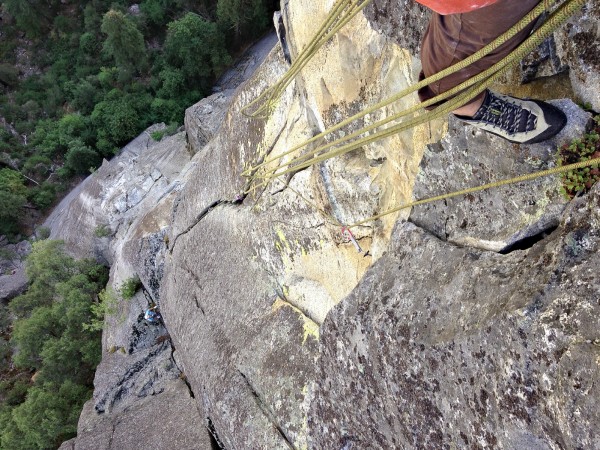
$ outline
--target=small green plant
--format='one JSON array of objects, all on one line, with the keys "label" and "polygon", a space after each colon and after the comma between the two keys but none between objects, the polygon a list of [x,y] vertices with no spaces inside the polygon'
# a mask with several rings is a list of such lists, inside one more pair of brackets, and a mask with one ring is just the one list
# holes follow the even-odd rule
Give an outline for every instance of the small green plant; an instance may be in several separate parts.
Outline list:
[{"label": "small green plant", "polygon": [[98,294],[98,300],[90,305],[90,308],[92,315],[91,321],[82,325],[84,330],[93,331],[99,331],[103,329],[105,316],[117,314],[119,299],[115,291],[111,287],[107,287]]},{"label": "small green plant", "polygon": [[132,298],[135,294],[137,290],[141,287],[141,282],[138,276],[133,277],[129,278],[122,283],[119,289],[121,295],[124,300],[128,300]]},{"label": "small green plant", "polygon": [[161,141],[165,134],[165,130],[163,129],[164,130],[159,130],[155,131],[150,134],[151,138],[155,141]]},{"label": "small green plant", "polygon": [[36,231],[36,236],[38,240],[44,240],[49,238],[51,232],[50,228],[44,226],[40,226]]},{"label": "small green plant", "polygon": [[[559,166],[566,165],[597,158],[600,158],[600,114],[594,118],[595,126],[590,132],[585,134],[583,138],[574,140],[569,144],[563,145],[559,150],[559,154],[557,162]],[[561,175],[562,181],[562,193],[569,198],[572,198],[580,192],[586,193],[600,178],[600,170],[597,164],[577,170],[567,172]]]},{"label": "small green plant", "polygon": [[167,127],[163,129],[155,131],[150,134],[153,140],[158,141],[163,140],[161,139],[165,136],[170,136],[176,133],[178,128],[178,123],[174,122]]},{"label": "small green plant", "polygon": [[99,238],[107,237],[111,235],[111,230],[108,225],[104,224],[100,224],[94,231],[94,235]]}]

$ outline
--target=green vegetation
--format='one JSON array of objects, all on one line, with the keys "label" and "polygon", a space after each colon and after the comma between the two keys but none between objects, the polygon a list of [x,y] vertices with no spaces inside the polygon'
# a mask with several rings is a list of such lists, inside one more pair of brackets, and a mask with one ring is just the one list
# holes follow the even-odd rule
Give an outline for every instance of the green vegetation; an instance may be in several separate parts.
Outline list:
[{"label": "green vegetation", "polygon": [[183,122],[184,110],[211,92],[212,85],[238,52],[269,27],[271,14],[277,2],[268,0],[145,0],[138,2],[119,0],[83,0],[66,2],[59,0],[0,0],[2,15],[2,32],[0,36],[0,174],[0,234],[15,234],[23,230],[23,208],[48,209],[69,188],[76,177],[88,174],[149,125],[160,122],[171,124],[173,129]]},{"label": "green vegetation", "polygon": [[120,285],[119,291],[124,300],[129,300],[134,296],[138,289],[140,289],[142,285],[139,277],[135,276],[127,279]]},{"label": "green vegetation", "polygon": [[27,189],[25,185],[23,176],[18,172],[11,169],[5,168],[0,170],[0,234],[10,234],[18,231],[17,223],[23,212],[26,202]]},{"label": "green vegetation", "polygon": [[99,238],[108,237],[110,236],[112,232],[109,226],[105,224],[102,224],[97,227],[96,227],[94,231],[94,235]]},{"label": "green vegetation", "polygon": [[160,141],[165,136],[170,136],[176,133],[178,128],[179,128],[177,123],[173,122],[167,127],[163,129],[155,131],[151,133],[151,138],[156,141]]},{"label": "green vegetation", "polygon": [[119,299],[115,292],[110,286],[98,293],[98,301],[91,305],[91,309],[92,315],[91,320],[87,323],[83,324],[83,329],[91,331],[101,331],[103,328],[106,316],[117,314]]},{"label": "green vegetation", "polygon": [[[558,166],[566,165],[597,158],[600,158],[600,115],[594,117],[595,127],[581,139],[575,139],[569,144],[564,145],[559,149]],[[594,183],[600,180],[600,170],[596,164],[592,166],[569,172],[561,175],[563,184],[562,191],[568,198],[572,198],[580,192],[584,193],[588,191]]]},{"label": "green vegetation", "polygon": [[[98,293],[98,301],[91,305],[91,311],[92,315],[91,320],[87,323],[83,324],[83,329],[91,331],[102,331],[106,317],[116,315],[118,311],[118,306],[121,300],[130,300],[142,285],[138,276],[126,279],[116,291],[110,286]],[[123,316],[118,319],[123,322],[127,317]]]},{"label": "green vegetation", "polygon": [[[101,332],[86,327],[93,319],[92,307],[97,303],[97,294],[108,281],[107,269],[89,260],[77,261],[65,254],[61,241],[41,240],[34,243],[32,251],[26,262],[26,271],[31,283],[27,292],[11,301],[8,308],[0,308],[0,449],[55,449],[65,440],[75,436],[78,417],[83,403],[91,397],[94,372],[101,356]],[[11,315],[15,319],[11,326]]]},{"label": "green vegetation", "polygon": [[36,239],[41,240],[49,239],[51,232],[50,228],[44,226],[40,226],[36,231]]}]

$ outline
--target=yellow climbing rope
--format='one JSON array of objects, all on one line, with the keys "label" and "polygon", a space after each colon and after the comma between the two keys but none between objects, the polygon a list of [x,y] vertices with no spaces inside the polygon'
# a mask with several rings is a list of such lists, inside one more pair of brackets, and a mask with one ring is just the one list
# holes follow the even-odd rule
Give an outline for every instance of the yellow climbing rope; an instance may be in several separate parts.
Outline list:
[{"label": "yellow climbing rope", "polygon": [[[512,28],[490,44],[463,61],[402,91],[390,98],[370,107],[283,153],[267,159],[244,171],[242,175],[249,178],[249,188],[246,193],[267,185],[274,179],[303,169],[414,127],[446,115],[471,100],[500,78],[516,62],[521,60],[582,7],[586,0],[566,0],[549,15],[548,19],[508,56],[487,70],[456,87],[432,99],[369,125],[332,142],[321,145],[285,163],[269,168],[272,163],[296,152],[361,118],[419,89],[471,64],[497,48],[545,12],[550,12],[551,3],[558,3],[560,0],[544,0]],[[244,108],[256,108],[252,116],[257,117],[270,109],[277,98],[320,46],[361,10],[371,0],[339,0],[315,37],[298,57],[297,64],[274,86]],[[530,174],[434,197],[407,203],[349,225],[345,228],[355,227],[409,207],[510,184],[599,164],[598,158]],[[383,128],[384,126],[443,100],[447,101],[429,111]],[[313,204],[295,191],[306,203]],[[340,222],[329,217],[335,224]],[[263,180],[256,185],[255,180]],[[322,214],[327,214],[317,207]]]},{"label": "yellow climbing rope", "polygon": [[390,214],[412,207],[468,194],[482,191],[502,186],[529,181],[539,178],[569,172],[587,167],[600,165],[600,157],[568,165],[555,167],[540,171],[508,179],[498,181],[449,193],[414,201],[397,206],[386,211],[346,226],[346,228],[350,228],[358,226],[368,222],[376,220]]},{"label": "yellow climbing rope", "polygon": [[241,113],[249,117],[260,118],[266,118],[271,113],[276,101],[287,87],[318,50],[323,45],[365,7],[372,1],[370,0],[338,0],[335,4],[323,23],[314,35],[312,39],[300,53],[284,76],[273,85],[262,93],[258,97],[243,108],[242,107]]},{"label": "yellow climbing rope", "polygon": [[[250,177],[258,170],[281,158],[297,152],[303,148],[352,123],[403,98],[419,89],[467,67],[498,48],[504,43],[513,37],[551,7],[545,2],[539,4],[508,31],[480,50],[464,60],[405,89],[391,97],[380,102],[352,116],[285,152],[272,157],[242,172],[243,176]],[[387,118],[370,126],[357,131],[352,136],[348,136],[343,140],[348,140],[357,135],[367,132],[434,104],[446,99],[472,85],[475,81],[469,81],[426,102]],[[338,140],[323,147],[319,147],[313,153],[330,147],[342,141]],[[500,67],[507,60],[503,60],[495,67]],[[478,79],[482,79],[486,76],[480,75]],[[493,73],[493,68],[488,73]]]},{"label": "yellow climbing rope", "polygon": [[[438,118],[444,117],[449,113],[468,102],[496,81],[510,69],[512,63],[520,60],[534,49],[577,10],[584,4],[586,0],[566,0],[548,19],[544,24],[533,33],[510,55],[490,68],[458,86],[432,99],[351,133],[335,141],[322,145],[263,174],[258,173],[252,169],[243,173],[247,176],[251,173],[253,178],[261,178],[268,181],[286,174],[300,170],[333,157],[342,155],[366,145]],[[382,127],[407,115],[453,96],[457,95],[434,109],[385,128]],[[344,142],[353,140],[353,141],[340,146]],[[265,167],[266,161],[260,167]],[[296,147],[302,148],[302,144]]]},{"label": "yellow climbing rope", "polygon": [[596,167],[600,166],[600,157],[591,159],[563,166],[559,166],[536,172],[498,181],[459,190],[453,192],[416,200],[396,206],[379,214],[371,216],[348,225],[344,225],[313,202],[291,187],[287,187],[296,195],[319,212],[329,224],[347,229],[354,228],[369,222],[374,221],[391,214],[416,206],[452,198],[499,187],[518,183],[525,182],[552,175],[557,175],[588,167]]}]

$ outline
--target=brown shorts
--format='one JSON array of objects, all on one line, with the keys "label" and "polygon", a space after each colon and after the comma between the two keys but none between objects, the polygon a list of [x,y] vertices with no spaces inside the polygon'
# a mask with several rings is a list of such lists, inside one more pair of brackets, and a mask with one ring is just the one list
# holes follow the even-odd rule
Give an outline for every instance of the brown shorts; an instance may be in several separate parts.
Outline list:
[{"label": "brown shorts", "polygon": [[[501,0],[494,4],[468,13],[447,15],[433,14],[422,43],[421,54],[422,69],[421,79],[432,75],[464,59],[491,42],[508,30],[538,4],[541,0]],[[525,40],[533,28],[532,24],[494,51],[473,64],[430,85],[419,90],[418,94],[421,101],[427,100],[456,86],[487,69],[505,57],[521,43]]]}]

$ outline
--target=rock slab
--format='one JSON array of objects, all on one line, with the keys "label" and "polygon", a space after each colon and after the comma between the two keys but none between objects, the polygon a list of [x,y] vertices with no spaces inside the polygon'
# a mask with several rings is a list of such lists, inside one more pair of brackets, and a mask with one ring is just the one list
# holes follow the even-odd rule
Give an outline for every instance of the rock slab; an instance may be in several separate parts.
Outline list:
[{"label": "rock slab", "polygon": [[[559,175],[554,175],[523,183],[512,184],[417,206],[411,212],[410,220],[442,239],[459,244],[495,251],[504,251],[524,240],[546,232],[556,227],[567,200],[560,190],[561,182]],[[555,166],[558,146],[584,134],[591,116],[568,99],[550,102],[565,111],[569,119],[567,126],[554,138],[542,143],[528,146],[511,144],[503,139],[459,122],[456,118],[449,118],[449,131],[440,143],[429,145],[424,155],[413,191],[415,200],[424,199],[544,170]]]},{"label": "rock slab", "polygon": [[436,448],[557,449],[600,448],[598,399],[600,395],[600,288],[600,185],[588,196],[572,202],[555,233],[530,248],[505,255],[457,246],[443,241],[408,222],[397,224],[389,251],[372,266],[357,288],[329,314],[321,329],[318,368],[309,414],[309,435],[312,448],[327,449]]}]

